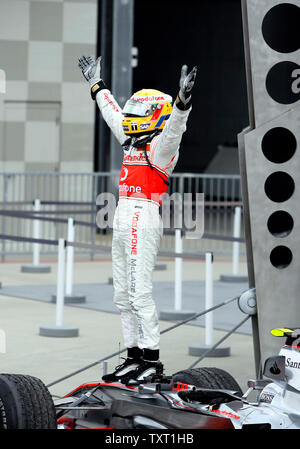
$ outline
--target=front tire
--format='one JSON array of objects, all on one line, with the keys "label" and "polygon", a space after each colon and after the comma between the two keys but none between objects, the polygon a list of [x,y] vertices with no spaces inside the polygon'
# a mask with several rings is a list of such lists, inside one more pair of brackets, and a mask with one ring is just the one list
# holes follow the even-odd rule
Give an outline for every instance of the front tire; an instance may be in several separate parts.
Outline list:
[{"label": "front tire", "polygon": [[197,368],[184,370],[178,372],[173,375],[173,382],[180,382],[192,385],[196,387],[211,389],[222,389],[233,390],[237,392],[237,395],[242,396],[243,393],[240,387],[234,378],[229,373],[224,370],[218,368],[205,367],[201,368]]},{"label": "front tire", "polygon": [[10,374],[0,374],[0,429],[56,429],[57,425],[56,414],[54,404],[50,393],[47,388],[40,379],[28,375]]}]

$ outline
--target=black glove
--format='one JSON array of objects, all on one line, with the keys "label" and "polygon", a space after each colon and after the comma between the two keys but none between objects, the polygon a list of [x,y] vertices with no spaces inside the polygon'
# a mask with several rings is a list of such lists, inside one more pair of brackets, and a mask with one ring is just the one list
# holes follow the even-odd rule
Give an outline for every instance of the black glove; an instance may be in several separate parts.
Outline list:
[{"label": "black glove", "polygon": [[188,75],[187,72],[187,65],[183,65],[181,71],[181,75],[179,83],[180,89],[178,95],[176,99],[176,105],[179,109],[184,110],[186,110],[190,108],[191,104],[191,91],[194,85],[195,80],[197,71],[197,67],[195,66]]}]

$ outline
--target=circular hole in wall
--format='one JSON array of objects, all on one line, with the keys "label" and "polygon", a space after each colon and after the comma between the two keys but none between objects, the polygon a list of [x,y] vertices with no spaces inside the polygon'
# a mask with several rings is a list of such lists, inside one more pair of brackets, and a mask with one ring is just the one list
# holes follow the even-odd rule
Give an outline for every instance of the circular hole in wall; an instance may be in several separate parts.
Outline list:
[{"label": "circular hole in wall", "polygon": [[287,53],[295,51],[300,48],[300,35],[299,31],[300,15],[300,8],[296,5],[289,3],[282,3],[271,8],[264,17],[262,24],[262,34],[267,44],[274,50],[283,53]]},{"label": "circular hole in wall", "polygon": [[293,255],[291,251],[288,247],[284,246],[277,246],[272,250],[270,254],[270,258],[271,264],[275,267],[279,269],[283,269],[287,267],[291,262],[293,258]]},{"label": "circular hole in wall", "polygon": [[293,179],[290,175],[285,172],[279,171],[280,172],[275,172],[268,176],[265,182],[265,192],[269,199],[275,202],[282,202],[286,201],[294,194],[295,184]]},{"label": "circular hole in wall", "polygon": [[292,61],[282,61],[272,66],[267,75],[265,83],[267,92],[273,100],[281,104],[292,104],[296,102],[300,99],[300,65]]},{"label": "circular hole in wall", "polygon": [[296,150],[297,145],[297,141],[294,135],[291,131],[286,128],[282,127],[276,127],[269,130],[264,136],[262,140],[262,149],[263,153],[268,160],[274,163],[283,163],[291,159],[294,154]]},{"label": "circular hole in wall", "polygon": [[292,217],[288,212],[280,210],[275,212],[271,214],[268,220],[267,225],[269,231],[273,236],[278,237],[285,237],[290,234],[292,230],[294,225],[294,221]]}]

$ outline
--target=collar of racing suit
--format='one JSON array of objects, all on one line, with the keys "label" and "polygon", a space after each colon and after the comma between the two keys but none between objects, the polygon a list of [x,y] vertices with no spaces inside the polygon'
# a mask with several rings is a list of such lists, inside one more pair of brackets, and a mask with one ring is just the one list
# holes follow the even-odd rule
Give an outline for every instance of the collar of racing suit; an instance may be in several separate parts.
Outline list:
[{"label": "collar of racing suit", "polygon": [[150,143],[153,138],[161,132],[161,130],[157,130],[152,133],[147,135],[142,136],[138,138],[134,137],[130,137],[127,139],[125,141],[122,145],[123,149],[126,151],[130,150],[129,149],[131,145],[132,146],[136,148],[146,148],[147,144]]}]

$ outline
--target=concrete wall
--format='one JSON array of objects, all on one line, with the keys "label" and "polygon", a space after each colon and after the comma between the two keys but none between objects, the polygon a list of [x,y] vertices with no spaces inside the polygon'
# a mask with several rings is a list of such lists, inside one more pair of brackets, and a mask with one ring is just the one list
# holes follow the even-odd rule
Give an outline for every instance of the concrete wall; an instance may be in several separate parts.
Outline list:
[{"label": "concrete wall", "polygon": [[6,72],[6,93],[0,93],[0,171],[46,170],[67,171],[93,171],[94,103],[91,101],[88,85],[83,78],[77,66],[77,58],[83,54],[95,55],[97,19],[97,0],[48,0],[33,1],[17,0],[0,0],[0,68]]}]

